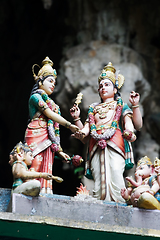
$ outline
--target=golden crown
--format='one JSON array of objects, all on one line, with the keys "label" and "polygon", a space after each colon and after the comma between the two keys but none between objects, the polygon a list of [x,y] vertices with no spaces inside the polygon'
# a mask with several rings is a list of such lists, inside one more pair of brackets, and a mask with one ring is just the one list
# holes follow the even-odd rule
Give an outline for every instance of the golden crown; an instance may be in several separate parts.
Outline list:
[{"label": "golden crown", "polygon": [[116,70],[112,64],[113,63],[109,62],[108,65],[105,66],[102,71],[98,79],[99,84],[100,82],[100,81],[107,78],[107,79],[111,80],[114,85],[118,87],[116,88],[120,89],[122,86],[124,82],[124,80],[125,80],[123,75],[121,74],[116,74]]},{"label": "golden crown", "polygon": [[[41,67],[37,64],[34,64],[32,67],[33,76],[36,82],[39,78],[43,79],[43,78],[48,76],[50,75],[54,77],[55,79],[57,78],[57,74],[56,70],[52,68],[53,64],[53,62],[48,58],[50,57],[46,57],[42,62],[42,68],[40,68]],[[34,69],[35,65],[36,67],[37,65],[40,69],[37,75],[35,74]]]},{"label": "golden crown", "polygon": [[152,165],[152,163],[150,159],[151,158],[149,158],[146,156],[142,157],[137,163],[137,167],[143,164],[148,165]]},{"label": "golden crown", "polygon": [[20,153],[22,149],[23,150],[26,152],[31,151],[32,151],[28,145],[29,144],[25,143],[23,144],[20,140],[20,142],[16,144],[16,145],[11,152],[11,154],[16,153]]}]

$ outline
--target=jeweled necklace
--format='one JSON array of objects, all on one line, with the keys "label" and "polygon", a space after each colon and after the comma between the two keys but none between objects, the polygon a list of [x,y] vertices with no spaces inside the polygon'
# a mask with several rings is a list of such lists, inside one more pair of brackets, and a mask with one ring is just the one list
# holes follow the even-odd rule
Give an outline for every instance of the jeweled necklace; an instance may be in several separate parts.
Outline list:
[{"label": "jeweled necklace", "polygon": [[110,101],[112,102],[108,102],[102,103],[95,107],[95,111],[94,109],[95,114],[97,113],[99,114],[99,118],[102,119],[106,118],[107,114],[109,111],[110,110],[114,110],[115,102],[116,101]]},{"label": "jeweled necklace", "polygon": [[106,129],[106,131],[104,133],[100,134],[97,133],[96,128],[95,120],[94,115],[94,106],[91,105],[88,112],[89,120],[90,129],[90,133],[91,137],[92,137],[96,140],[100,140],[102,139],[106,140],[111,138],[115,133],[118,126],[118,125],[121,115],[123,104],[122,98],[120,97],[118,97],[117,100],[117,106],[115,115],[110,128]]}]

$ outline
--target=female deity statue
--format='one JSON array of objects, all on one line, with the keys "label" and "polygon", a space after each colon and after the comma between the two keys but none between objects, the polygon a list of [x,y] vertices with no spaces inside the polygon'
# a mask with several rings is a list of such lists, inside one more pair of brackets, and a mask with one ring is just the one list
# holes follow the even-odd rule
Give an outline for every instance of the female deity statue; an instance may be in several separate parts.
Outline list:
[{"label": "female deity statue", "polygon": [[75,105],[70,110],[71,115],[74,119],[75,123],[81,130],[72,135],[84,142],[89,139],[89,147],[86,165],[86,177],[91,178],[93,177],[94,185],[93,196],[99,199],[108,201],[125,202],[121,195],[121,190],[125,185],[123,177],[124,168],[129,169],[134,165],[131,143],[136,140],[136,136],[134,133],[134,127],[140,129],[142,125],[142,119],[138,106],[139,94],[132,92],[129,100],[133,103],[133,111],[129,108],[127,104],[124,104],[120,95],[119,90],[122,86],[124,82],[124,76],[120,74],[116,74],[116,70],[110,62],[102,71],[98,80],[99,84],[99,88],[98,91],[101,99],[101,103],[94,103],[89,106],[88,117],[83,127],[83,125],[79,118],[80,112],[79,108]]},{"label": "female deity statue", "polygon": [[[54,160],[54,156],[55,152],[66,161],[71,158],[65,153],[64,153],[60,145],[60,141],[59,124],[68,128],[74,133],[80,128],[72,124],[63,118],[60,113],[60,108],[55,103],[49,96],[53,93],[55,86],[57,75],[56,70],[52,68],[53,63],[47,56],[42,62],[42,67],[39,71],[37,75],[34,72],[35,63],[32,68],[34,78],[36,83],[33,87],[29,100],[29,114],[30,118],[28,126],[26,130],[25,137],[26,142],[33,151],[34,159],[31,166],[31,170],[38,172],[44,172],[52,174],[52,168]],[[48,181],[42,178],[38,180],[41,182],[41,193],[52,194],[52,180]]]}]

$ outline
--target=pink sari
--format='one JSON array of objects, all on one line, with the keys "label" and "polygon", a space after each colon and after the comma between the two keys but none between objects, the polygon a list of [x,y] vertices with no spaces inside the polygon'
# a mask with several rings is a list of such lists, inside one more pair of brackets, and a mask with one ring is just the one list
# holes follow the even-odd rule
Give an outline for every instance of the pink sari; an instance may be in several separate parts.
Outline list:
[{"label": "pink sari", "polygon": [[[33,119],[32,120],[28,125],[28,128],[26,129],[25,138],[26,142],[30,147],[32,150],[36,149],[38,145],[48,139],[47,120],[47,118],[43,115],[40,116],[40,117]],[[52,168],[54,160],[54,154],[51,150],[51,148],[50,146],[48,147],[37,155],[35,157],[33,161],[30,169],[31,171],[44,172],[51,174],[52,174]],[[52,189],[52,180],[46,180],[42,178],[37,179],[41,182],[41,193],[53,194]]]}]

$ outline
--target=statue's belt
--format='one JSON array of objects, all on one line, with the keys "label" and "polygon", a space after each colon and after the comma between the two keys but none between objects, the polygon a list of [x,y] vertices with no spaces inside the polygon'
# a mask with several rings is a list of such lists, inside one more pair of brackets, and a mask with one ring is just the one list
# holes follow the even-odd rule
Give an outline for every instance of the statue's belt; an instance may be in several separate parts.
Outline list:
[{"label": "statue's belt", "polygon": [[33,151],[33,157],[34,157],[40,153],[41,152],[48,148],[48,147],[52,145],[52,141],[49,139],[47,139],[45,140],[37,145],[37,146]]}]

